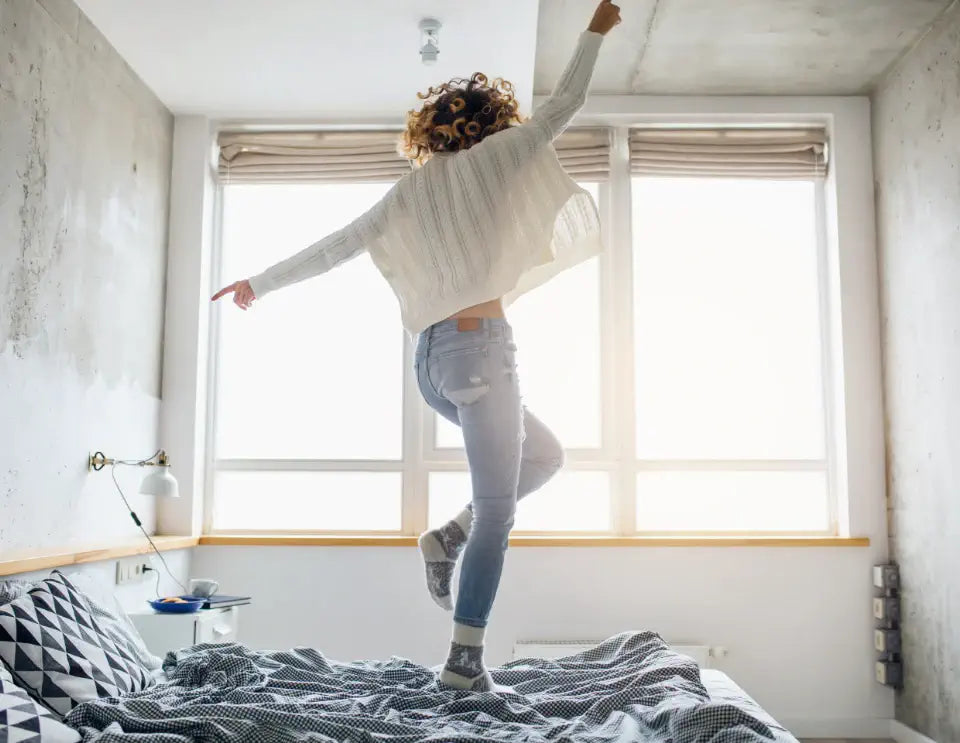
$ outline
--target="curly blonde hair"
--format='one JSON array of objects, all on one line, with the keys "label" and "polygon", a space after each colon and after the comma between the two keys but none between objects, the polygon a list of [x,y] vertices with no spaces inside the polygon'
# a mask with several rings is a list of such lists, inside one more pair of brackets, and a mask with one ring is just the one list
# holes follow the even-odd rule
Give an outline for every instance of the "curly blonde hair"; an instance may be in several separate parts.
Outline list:
[{"label": "curly blonde hair", "polygon": [[409,159],[421,164],[438,152],[455,152],[468,149],[487,136],[524,121],[520,114],[512,83],[497,77],[491,83],[483,73],[477,72],[470,79],[456,78],[431,88],[425,93],[418,92],[418,98],[427,102],[418,110],[410,110],[407,115],[407,125],[398,144],[398,152]]}]

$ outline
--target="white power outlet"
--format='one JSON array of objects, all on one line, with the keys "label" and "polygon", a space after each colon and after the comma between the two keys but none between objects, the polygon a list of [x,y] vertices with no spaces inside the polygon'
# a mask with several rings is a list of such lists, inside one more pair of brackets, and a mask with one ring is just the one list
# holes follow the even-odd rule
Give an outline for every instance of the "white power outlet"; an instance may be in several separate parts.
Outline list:
[{"label": "white power outlet", "polygon": [[117,561],[116,580],[116,585],[121,585],[141,580],[144,576],[146,571],[145,569],[150,567],[149,563],[140,558],[126,558]]}]

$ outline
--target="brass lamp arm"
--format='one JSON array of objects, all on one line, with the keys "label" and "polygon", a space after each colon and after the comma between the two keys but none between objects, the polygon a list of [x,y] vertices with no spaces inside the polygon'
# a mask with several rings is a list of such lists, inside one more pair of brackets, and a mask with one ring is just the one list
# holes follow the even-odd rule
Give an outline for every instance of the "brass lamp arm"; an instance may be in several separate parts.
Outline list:
[{"label": "brass lamp arm", "polygon": [[88,456],[88,470],[99,471],[109,465],[113,466],[118,465],[147,466],[169,466],[169,461],[165,450],[159,449],[149,458],[142,460],[120,460],[106,457],[103,452],[98,451]]}]

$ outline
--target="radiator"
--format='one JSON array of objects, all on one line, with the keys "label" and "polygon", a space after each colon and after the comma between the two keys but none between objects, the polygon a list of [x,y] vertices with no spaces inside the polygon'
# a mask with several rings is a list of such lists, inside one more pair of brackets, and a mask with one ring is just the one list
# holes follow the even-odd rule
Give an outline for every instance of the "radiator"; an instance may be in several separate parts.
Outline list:
[{"label": "radiator", "polygon": [[[571,640],[556,640],[552,641],[536,640],[528,640],[515,642],[513,654],[513,659],[526,658],[533,658],[554,659],[579,653],[596,645],[601,641]],[[702,645],[690,645],[669,643],[671,649],[678,653],[691,657],[701,668],[711,668],[711,647]]]}]

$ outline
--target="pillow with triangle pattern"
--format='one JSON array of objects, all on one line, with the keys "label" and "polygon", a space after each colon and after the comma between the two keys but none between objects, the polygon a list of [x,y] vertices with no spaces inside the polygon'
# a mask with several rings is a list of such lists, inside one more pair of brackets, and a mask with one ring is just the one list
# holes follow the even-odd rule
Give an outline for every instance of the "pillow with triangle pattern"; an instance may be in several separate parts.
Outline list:
[{"label": "pillow with triangle pattern", "polygon": [[23,596],[0,607],[0,658],[7,667],[18,685],[56,714],[63,715],[82,702],[105,697],[115,697],[144,689],[151,684],[150,672],[126,648],[121,646],[97,617],[84,595],[60,571],[53,571],[49,577],[37,583]]},{"label": "pillow with triangle pattern", "polygon": [[0,743],[75,743],[80,740],[79,732],[54,719],[48,710],[36,702],[22,689],[15,684],[11,676],[0,663]]}]

